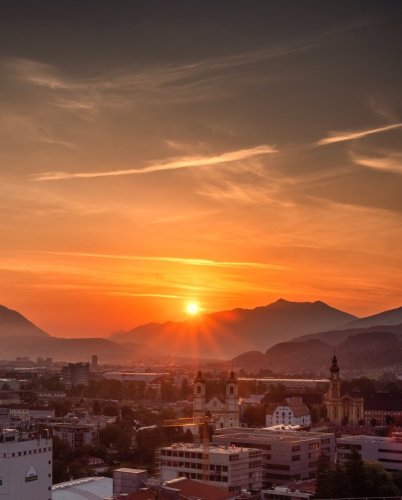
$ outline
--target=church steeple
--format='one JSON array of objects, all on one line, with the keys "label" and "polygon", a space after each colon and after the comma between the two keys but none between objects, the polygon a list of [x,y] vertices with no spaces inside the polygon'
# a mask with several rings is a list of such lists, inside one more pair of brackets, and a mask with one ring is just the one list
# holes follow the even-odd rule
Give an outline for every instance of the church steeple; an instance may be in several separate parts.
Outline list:
[{"label": "church steeple", "polygon": [[340,370],[337,362],[337,358],[335,354],[334,355],[332,359],[332,364],[330,369],[331,375],[331,379],[338,379],[339,377],[339,372]]},{"label": "church steeple", "polygon": [[330,380],[329,393],[332,399],[336,399],[340,397],[341,393],[341,381],[339,375],[340,370],[338,364],[336,355],[334,354],[333,358],[332,359],[332,363],[330,369]]}]

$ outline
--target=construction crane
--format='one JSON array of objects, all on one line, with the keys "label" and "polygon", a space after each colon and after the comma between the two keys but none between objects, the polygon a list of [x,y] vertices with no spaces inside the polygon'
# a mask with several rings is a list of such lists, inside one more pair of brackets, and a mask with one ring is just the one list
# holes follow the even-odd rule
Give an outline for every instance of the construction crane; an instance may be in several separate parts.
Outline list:
[{"label": "construction crane", "polygon": [[200,430],[202,450],[202,480],[205,484],[209,479],[209,424],[213,423],[214,420],[213,417],[207,416],[202,417],[184,418],[180,418],[169,420],[164,420],[161,425],[163,427],[180,427],[197,426]]}]

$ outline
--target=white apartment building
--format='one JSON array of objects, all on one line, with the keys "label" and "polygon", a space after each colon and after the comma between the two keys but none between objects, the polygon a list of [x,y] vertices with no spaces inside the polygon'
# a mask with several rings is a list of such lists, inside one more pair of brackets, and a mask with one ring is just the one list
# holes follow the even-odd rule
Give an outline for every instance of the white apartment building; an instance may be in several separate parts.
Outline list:
[{"label": "white apartment building", "polygon": [[52,441],[50,438],[21,432],[14,429],[3,429],[0,433],[0,500],[51,500],[52,494],[51,490],[52,480]]},{"label": "white apartment building", "polygon": [[340,464],[345,463],[351,456],[353,450],[358,451],[363,461],[372,461],[380,463],[384,469],[390,472],[402,471],[402,437],[401,433],[396,433],[390,437],[368,436],[369,435],[352,436],[345,436],[338,438],[336,443],[337,449],[337,459]]},{"label": "white apartment building", "polygon": [[[262,474],[261,470],[262,460],[261,450],[231,446],[210,446],[207,453],[208,479],[205,484],[221,487],[233,492],[239,492],[243,489],[261,489],[262,483]],[[204,462],[202,445],[194,444],[184,444],[180,443],[160,449],[160,472],[162,481],[168,481],[180,477],[186,477],[190,479],[203,481],[203,468]]]},{"label": "white apartment building", "polygon": [[326,453],[330,458],[331,462],[335,462],[335,434],[289,430],[281,430],[253,428],[238,428],[236,429],[217,429],[212,439],[214,444],[220,445],[257,448],[262,451],[262,461],[263,487],[274,485],[290,485],[295,481],[312,479],[316,477],[317,469],[317,460],[320,453]]},{"label": "white apartment building", "polygon": [[269,427],[275,425],[297,425],[301,427],[311,427],[311,416],[308,407],[302,402],[301,398],[295,397],[288,397],[282,404],[276,405],[269,405],[267,409],[266,420],[266,426]]}]

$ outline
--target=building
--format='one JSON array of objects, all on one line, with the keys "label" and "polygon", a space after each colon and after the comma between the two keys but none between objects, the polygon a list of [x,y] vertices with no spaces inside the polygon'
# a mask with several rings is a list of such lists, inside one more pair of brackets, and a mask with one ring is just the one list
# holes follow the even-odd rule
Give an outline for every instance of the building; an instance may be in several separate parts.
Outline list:
[{"label": "building", "polygon": [[214,419],[216,428],[230,428],[239,426],[239,407],[238,384],[236,377],[232,370],[226,382],[226,393],[223,395],[208,397],[206,389],[206,382],[200,370],[197,375],[194,381],[193,406],[193,417],[202,417],[208,414]]},{"label": "building", "polygon": [[75,423],[60,423],[50,424],[49,422],[49,427],[53,428],[53,435],[57,437],[70,446],[74,450],[86,445],[93,445],[95,441],[95,430],[92,425]]},{"label": "building", "polygon": [[78,479],[62,483],[59,483],[52,486],[52,500],[96,500],[113,499],[113,481],[111,478],[103,477],[86,477],[84,478]]},{"label": "building", "polygon": [[162,483],[158,482],[152,483],[148,481],[147,487],[138,492],[127,495],[116,496],[116,500],[193,500],[234,500],[238,497],[236,493],[231,493],[224,489],[209,485],[203,484],[198,481],[196,481],[183,477]]},{"label": "building", "polygon": [[358,425],[360,421],[364,419],[364,401],[362,397],[353,397],[348,394],[342,394],[342,381],[339,375],[340,370],[338,365],[336,356],[334,355],[332,360],[332,364],[330,370],[330,375],[329,388],[325,396],[325,402],[327,409],[327,416],[331,423],[338,425]]},{"label": "building", "polygon": [[240,383],[245,382],[256,382],[263,385],[267,390],[278,385],[283,386],[290,391],[300,393],[298,392],[303,392],[306,388],[321,391],[325,390],[328,384],[328,379],[306,379],[296,378],[298,379],[290,378],[275,378],[269,377],[261,378],[239,377],[238,380]]},{"label": "building", "polygon": [[262,461],[263,487],[275,485],[291,485],[295,481],[315,479],[317,471],[317,460],[320,453],[326,453],[330,458],[331,462],[335,461],[335,435],[330,433],[309,432],[289,430],[280,430],[252,428],[229,429],[217,430],[213,438],[213,443],[219,445],[257,448],[262,450]]},{"label": "building", "polygon": [[[160,448],[160,476],[163,481],[168,481],[181,477],[201,481],[205,484],[224,488],[231,492],[239,492],[243,489],[261,489],[262,483],[261,467],[262,463],[262,453],[259,449],[243,448],[232,446],[209,446],[207,457],[203,456],[204,449],[200,444],[179,444]],[[207,469],[208,480],[203,482],[203,467],[207,460]]]},{"label": "building", "polygon": [[14,429],[3,429],[0,433],[0,499],[5,500],[51,500],[52,494],[51,490],[52,480],[52,441],[48,436],[48,432],[43,435],[23,433]]},{"label": "building", "polygon": [[89,363],[69,363],[68,365],[62,368],[62,376],[64,383],[68,389],[78,385],[89,385]]},{"label": "building", "polygon": [[144,488],[145,483],[148,478],[148,473],[146,470],[138,469],[124,468],[114,469],[113,476],[113,495],[117,496],[121,494],[126,494],[135,492],[139,491],[143,486]]},{"label": "building", "polygon": [[51,408],[44,406],[20,405],[8,405],[9,413],[11,418],[24,420],[52,418],[56,417],[55,416],[55,410]]},{"label": "building", "polygon": [[279,405],[267,405],[266,424],[267,427],[275,425],[296,425],[302,427],[311,427],[311,416],[308,407],[302,402],[301,398],[295,397],[285,398],[285,401]]},{"label": "building", "polygon": [[96,355],[92,355],[91,360],[91,368],[92,370],[96,370],[98,367],[98,356]]},{"label": "building", "polygon": [[356,436],[343,436],[337,439],[337,459],[340,464],[345,463],[351,456],[353,450],[358,451],[363,461],[372,461],[380,463],[384,469],[390,472],[402,471],[402,437],[401,433],[395,433],[390,437],[384,437],[364,435]]},{"label": "building", "polygon": [[277,486],[273,488],[266,489],[261,492],[261,500],[308,500],[312,498],[313,494],[311,493],[305,492],[295,489],[291,489],[286,486]]},{"label": "building", "polygon": [[402,420],[402,397],[398,394],[393,394],[386,392],[377,392],[365,400],[364,407],[364,418],[366,425],[383,425],[381,426],[396,424],[401,426]]}]

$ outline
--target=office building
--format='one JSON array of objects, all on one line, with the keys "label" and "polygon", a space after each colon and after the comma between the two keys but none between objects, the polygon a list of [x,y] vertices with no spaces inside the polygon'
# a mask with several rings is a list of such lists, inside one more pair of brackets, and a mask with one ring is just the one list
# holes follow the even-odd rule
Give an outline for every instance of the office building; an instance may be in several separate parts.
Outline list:
[{"label": "office building", "polygon": [[62,377],[65,385],[69,389],[78,385],[89,385],[89,363],[70,363],[66,366],[62,368]]},{"label": "office building", "polygon": [[280,485],[289,485],[296,481],[312,479],[316,477],[317,469],[317,460],[320,453],[326,453],[330,458],[331,462],[335,462],[335,435],[328,433],[309,432],[290,430],[282,430],[251,428],[217,429],[212,439],[214,444],[220,445],[257,448],[262,451],[262,462],[263,486]]},{"label": "office building", "polygon": [[[243,489],[261,489],[262,483],[261,468],[262,454],[261,450],[231,446],[209,446],[205,456],[203,446],[195,444],[175,444],[160,449],[160,473],[162,481],[168,481],[181,477],[201,481],[205,484],[224,488],[231,492],[239,492]],[[208,480],[203,481],[206,472]]]},{"label": "office building", "polygon": [[402,437],[401,433],[395,433],[390,437],[384,437],[364,435],[356,436],[344,436],[337,439],[337,459],[339,463],[344,464],[351,456],[353,450],[358,451],[363,461],[371,461],[380,463],[384,469],[390,472],[402,472]]}]

